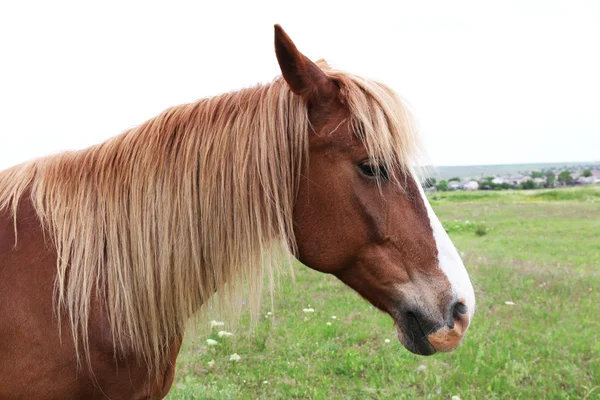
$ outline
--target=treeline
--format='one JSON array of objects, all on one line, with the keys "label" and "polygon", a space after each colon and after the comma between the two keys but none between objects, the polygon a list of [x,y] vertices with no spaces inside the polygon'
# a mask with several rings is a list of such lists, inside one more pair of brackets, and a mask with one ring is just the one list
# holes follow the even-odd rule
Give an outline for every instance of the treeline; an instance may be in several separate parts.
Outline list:
[{"label": "treeline", "polygon": [[[497,177],[486,177],[477,181],[479,185],[478,190],[499,190],[520,189],[527,190],[539,188],[552,188],[557,186],[557,182],[562,185],[570,185],[576,183],[570,172],[565,170],[561,172],[557,175],[553,172],[548,172],[532,171],[530,179],[523,181],[518,184],[514,184],[509,182],[505,182],[497,183],[493,182]],[[452,189],[449,183],[454,181],[458,182],[462,181],[458,176],[450,179],[437,181],[435,178],[429,178],[424,181],[423,188],[434,188],[438,191],[447,191]],[[591,170],[588,169],[582,172],[582,177],[588,177],[592,175]],[[535,178],[542,178],[544,182],[534,182]]]}]

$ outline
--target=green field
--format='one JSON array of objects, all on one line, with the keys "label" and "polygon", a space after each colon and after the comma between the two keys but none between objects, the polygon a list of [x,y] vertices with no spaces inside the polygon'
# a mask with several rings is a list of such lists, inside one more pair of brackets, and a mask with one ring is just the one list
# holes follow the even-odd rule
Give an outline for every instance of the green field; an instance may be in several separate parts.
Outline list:
[{"label": "green field", "polygon": [[[475,287],[477,298],[476,314],[463,345],[452,353],[423,358],[409,353],[397,342],[391,318],[377,311],[334,278],[314,272],[299,265],[295,267],[295,281],[283,274],[274,298],[274,315],[266,316],[271,301],[265,301],[265,311],[255,330],[251,333],[245,317],[230,338],[218,338],[217,330],[229,330],[227,326],[216,328],[211,333],[188,338],[178,360],[177,377],[168,399],[378,399],[383,398],[450,399],[453,395],[465,399],[600,399],[600,186],[542,191],[465,192],[436,193],[432,197],[432,204],[462,255]],[[206,346],[208,337],[219,342],[214,346]],[[239,361],[229,361],[234,352],[241,357]],[[315,312],[303,312],[303,308],[312,308]]]}]

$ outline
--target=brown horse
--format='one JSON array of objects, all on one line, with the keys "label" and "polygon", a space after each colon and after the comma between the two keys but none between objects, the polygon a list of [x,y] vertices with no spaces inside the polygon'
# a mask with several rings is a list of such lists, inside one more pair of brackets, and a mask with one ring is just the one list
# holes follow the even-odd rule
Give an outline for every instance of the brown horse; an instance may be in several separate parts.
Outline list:
[{"label": "brown horse", "polygon": [[428,203],[412,167],[419,150],[408,112],[397,95],[384,85],[330,68],[323,62],[314,63],[300,53],[282,28],[275,26],[275,51],[283,75],[271,83],[171,108],[147,122],[97,146],[31,161],[0,173],[0,398],[14,399],[140,399],[165,397],[172,383],[175,363],[186,323],[217,295],[222,306],[244,287],[256,312],[265,274],[270,275],[283,254],[292,254],[312,269],[333,274],[395,320],[399,340],[409,351],[425,355],[454,349],[461,341],[474,312],[474,295],[470,280],[457,252]]}]

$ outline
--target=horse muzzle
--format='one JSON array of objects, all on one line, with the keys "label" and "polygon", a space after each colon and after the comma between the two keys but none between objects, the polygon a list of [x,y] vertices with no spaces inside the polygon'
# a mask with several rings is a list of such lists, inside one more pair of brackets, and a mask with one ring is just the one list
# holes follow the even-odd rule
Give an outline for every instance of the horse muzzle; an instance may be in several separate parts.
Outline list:
[{"label": "horse muzzle", "polygon": [[458,301],[451,305],[448,318],[435,318],[428,313],[421,310],[415,309],[404,310],[395,318],[397,327],[397,335],[399,340],[404,346],[408,350],[416,354],[428,356],[440,352],[448,352],[453,350],[459,346],[464,336],[469,325],[472,313],[463,302]]}]

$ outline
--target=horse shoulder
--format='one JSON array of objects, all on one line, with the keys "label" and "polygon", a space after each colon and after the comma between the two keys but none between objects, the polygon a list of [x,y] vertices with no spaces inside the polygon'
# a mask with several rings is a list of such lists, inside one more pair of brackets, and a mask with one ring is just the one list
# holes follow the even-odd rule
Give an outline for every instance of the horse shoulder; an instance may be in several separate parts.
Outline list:
[{"label": "horse shoulder", "polygon": [[15,221],[8,210],[0,211],[0,398],[79,399],[109,398],[114,399],[161,399],[166,395],[173,382],[175,364],[181,341],[174,341],[171,346],[171,360],[158,375],[150,376],[146,367],[139,364],[134,356],[115,357],[111,331],[106,311],[99,300],[92,300],[89,323],[90,357],[93,374],[88,371],[84,358],[79,368],[67,316],[62,318],[60,329],[53,307],[54,283],[56,275],[56,252],[44,233],[38,217],[27,195],[16,212],[17,241],[15,241]]}]

